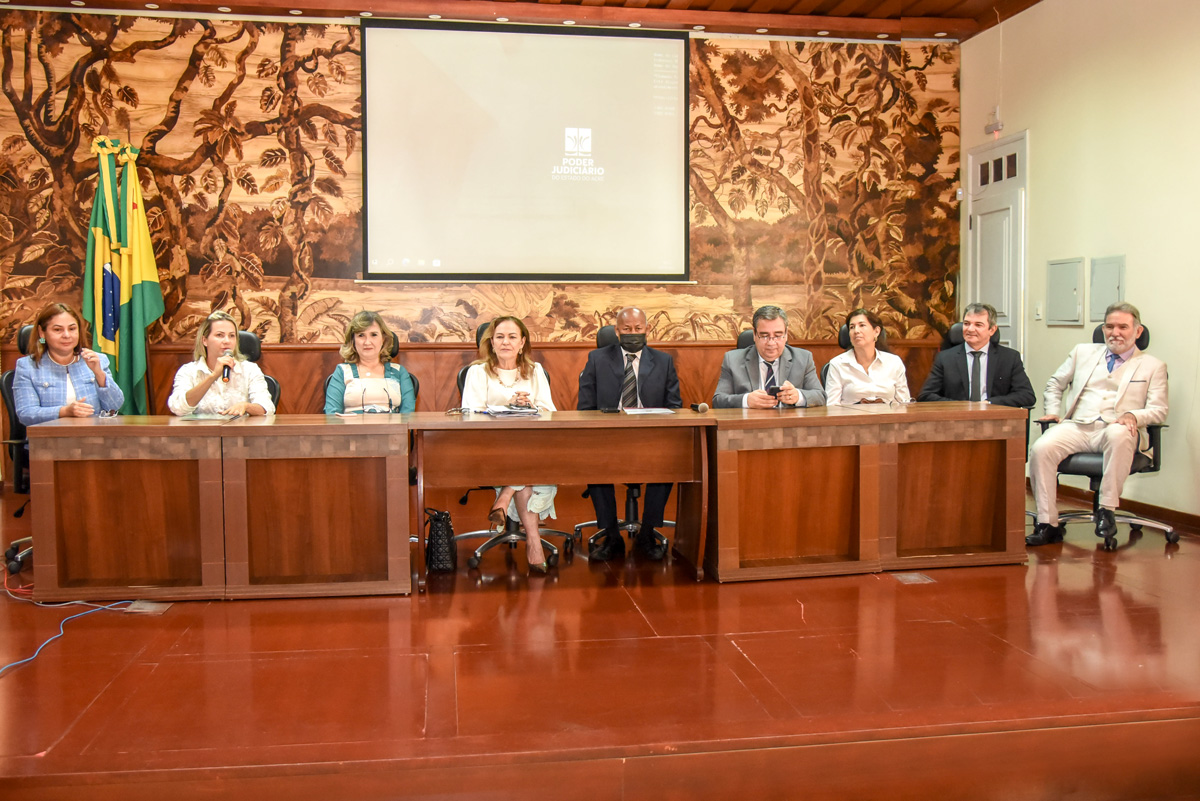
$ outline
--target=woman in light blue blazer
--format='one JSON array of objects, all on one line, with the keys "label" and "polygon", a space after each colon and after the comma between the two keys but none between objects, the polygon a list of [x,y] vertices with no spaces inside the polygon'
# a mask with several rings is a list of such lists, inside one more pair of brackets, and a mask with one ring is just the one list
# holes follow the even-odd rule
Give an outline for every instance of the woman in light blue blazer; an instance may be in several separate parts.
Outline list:
[{"label": "woman in light blue blazer", "polygon": [[34,327],[34,340],[30,353],[17,361],[13,386],[15,408],[20,421],[27,426],[63,417],[92,417],[104,412],[115,412],[121,408],[124,398],[110,371],[107,356],[82,346],[83,320],[70,305],[55,303],[44,308],[37,317]]}]

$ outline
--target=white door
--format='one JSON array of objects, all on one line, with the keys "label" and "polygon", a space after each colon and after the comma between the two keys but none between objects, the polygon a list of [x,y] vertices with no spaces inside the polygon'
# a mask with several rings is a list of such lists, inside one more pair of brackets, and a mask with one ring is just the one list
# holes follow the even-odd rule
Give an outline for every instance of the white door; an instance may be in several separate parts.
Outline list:
[{"label": "white door", "polygon": [[1025,281],[1025,215],[1028,151],[1025,131],[1016,135],[971,150],[968,155],[967,173],[968,177],[966,269],[963,282],[961,307],[971,302],[989,303],[997,309],[1001,341],[1023,353],[1023,293]]}]

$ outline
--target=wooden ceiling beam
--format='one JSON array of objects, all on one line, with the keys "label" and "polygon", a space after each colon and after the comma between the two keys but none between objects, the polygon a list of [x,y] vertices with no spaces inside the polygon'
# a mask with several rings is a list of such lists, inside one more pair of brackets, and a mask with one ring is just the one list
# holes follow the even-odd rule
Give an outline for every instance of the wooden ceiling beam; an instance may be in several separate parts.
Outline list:
[{"label": "wooden ceiling beam", "polygon": [[[831,38],[876,40],[882,35],[893,42],[906,38],[931,38],[937,33],[945,34],[945,38],[961,41],[988,27],[984,19],[957,18],[949,19],[929,16],[890,18],[807,15],[770,11],[759,13],[736,11],[699,8],[704,0],[676,0],[667,8],[639,7],[647,0],[627,0],[629,5],[586,5],[557,1],[503,0],[158,0],[161,10],[209,17],[221,13],[254,16],[278,16],[293,19],[355,17],[366,11],[376,18],[424,19],[433,14],[446,21],[494,21],[501,16],[513,23],[538,24],[560,24],[566,19],[585,26],[616,27],[637,23],[643,28],[685,30],[702,29],[715,33],[752,34],[762,30],[774,36],[816,36],[818,31],[826,31]],[[88,8],[148,14],[143,3],[132,0],[88,0]],[[1035,4],[1038,0],[998,0],[1003,19]],[[42,5],[47,9],[86,13],[62,0]],[[217,12],[219,6],[228,7],[230,12]],[[304,11],[303,15],[291,15],[293,9]],[[866,8],[854,0],[854,8]],[[805,7],[802,2],[790,7]]]}]

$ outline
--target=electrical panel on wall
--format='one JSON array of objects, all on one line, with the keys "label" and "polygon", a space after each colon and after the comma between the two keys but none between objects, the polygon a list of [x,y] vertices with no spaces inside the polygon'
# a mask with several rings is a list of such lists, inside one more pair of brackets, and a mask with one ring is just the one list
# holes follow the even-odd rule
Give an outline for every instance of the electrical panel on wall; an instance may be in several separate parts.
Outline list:
[{"label": "electrical panel on wall", "polygon": [[1125,259],[1124,255],[1091,259],[1090,267],[1089,302],[1089,322],[1103,322],[1106,309],[1113,303],[1124,300],[1124,279]]},{"label": "electrical panel on wall", "polygon": [[1083,279],[1084,257],[1048,261],[1047,269],[1046,325],[1058,325],[1077,326],[1083,324]]}]

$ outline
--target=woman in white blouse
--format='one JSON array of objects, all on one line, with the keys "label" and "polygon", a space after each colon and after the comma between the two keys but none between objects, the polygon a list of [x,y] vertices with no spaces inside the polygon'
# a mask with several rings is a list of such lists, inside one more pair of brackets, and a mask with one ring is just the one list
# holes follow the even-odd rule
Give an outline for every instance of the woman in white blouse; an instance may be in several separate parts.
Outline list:
[{"label": "woman in white blouse", "polygon": [[[193,354],[195,360],[184,365],[177,371],[168,404],[170,411],[176,415],[201,414],[242,415],[261,416],[275,412],[266,381],[258,365],[245,360],[238,347],[238,330],[232,316],[220,311],[211,314],[198,330]],[[231,368],[228,382],[223,377],[225,367]]]},{"label": "woman in white blouse", "polygon": [[879,320],[874,314],[863,309],[856,309],[848,315],[846,324],[852,348],[830,360],[825,388],[828,405],[861,403],[910,402],[911,398],[908,388],[904,364],[900,358],[886,350],[886,335]]},{"label": "woman in white blouse", "polygon": [[[541,365],[531,360],[532,349],[527,328],[517,317],[505,316],[493,320],[480,346],[480,358],[468,369],[463,386],[462,407],[480,411],[491,405],[534,407],[544,411],[555,411],[548,379]],[[526,555],[532,571],[546,573],[548,568],[538,530],[540,520],[556,517],[553,503],[557,488],[552,485],[496,487],[497,499],[488,515],[489,523],[500,530],[504,527],[506,515],[521,523],[526,533]]]}]

